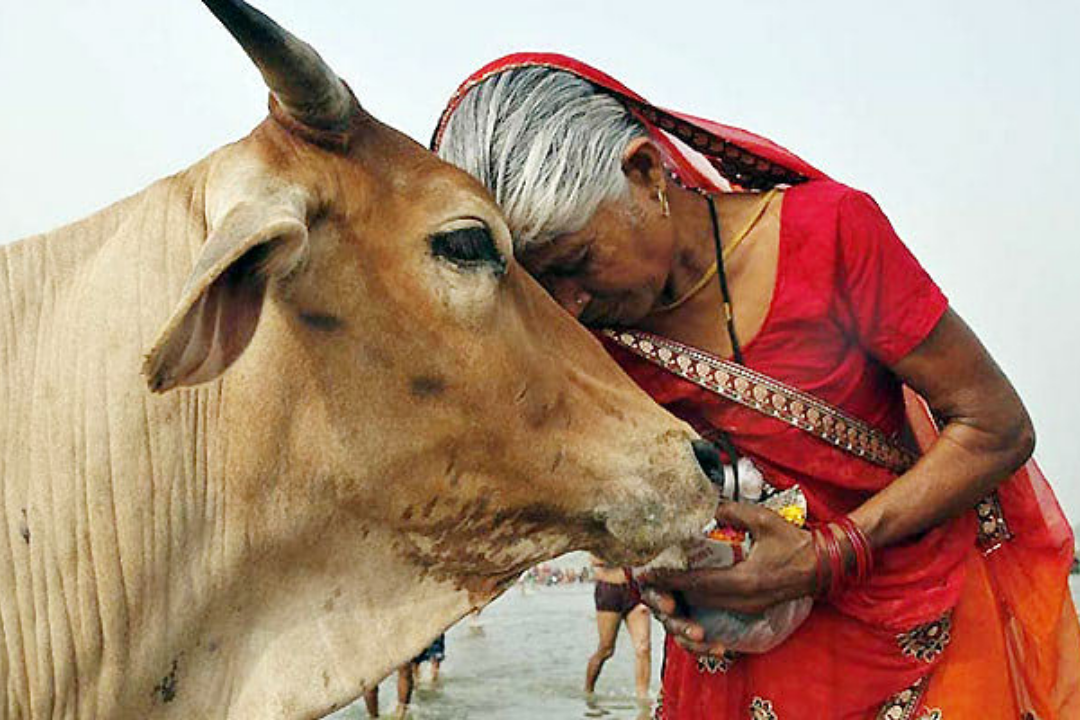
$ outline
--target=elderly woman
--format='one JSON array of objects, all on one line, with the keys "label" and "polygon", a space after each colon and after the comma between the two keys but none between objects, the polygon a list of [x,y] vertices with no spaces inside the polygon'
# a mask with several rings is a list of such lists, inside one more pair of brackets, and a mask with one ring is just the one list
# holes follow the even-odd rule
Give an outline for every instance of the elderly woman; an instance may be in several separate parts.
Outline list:
[{"label": "elderly woman", "polygon": [[[655,399],[709,438],[725,439],[778,489],[800,486],[808,504],[809,532],[753,504],[724,503],[717,518],[750,530],[755,542],[749,558],[733,567],[651,578],[668,631],[660,717],[677,720],[846,718],[1080,718],[1076,666],[1080,658],[1075,612],[1065,584],[1073,539],[1053,496],[1029,458],[1034,444],[1031,422],[1010,383],[867,195],[839,184],[773,143],[744,131],[655,107],[614,80],[580,62],[557,55],[514,55],[483,67],[459,89],[439,123],[433,143],[440,155],[484,182],[505,211],[520,262],[567,311],[591,328],[621,328],[601,336],[618,361]],[[753,612],[796,597],[817,598],[808,618],[784,643],[762,654],[737,654],[706,643],[702,628],[682,616],[672,598],[678,594],[698,606]],[[905,409],[905,385],[922,396],[937,422]],[[917,458],[897,440],[921,435],[924,452]]]}]

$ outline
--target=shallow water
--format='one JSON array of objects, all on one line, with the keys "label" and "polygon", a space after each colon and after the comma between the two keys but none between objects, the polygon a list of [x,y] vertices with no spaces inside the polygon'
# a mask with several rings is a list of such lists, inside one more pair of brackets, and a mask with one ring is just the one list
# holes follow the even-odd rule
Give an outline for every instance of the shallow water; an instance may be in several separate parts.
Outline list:
[{"label": "shallow water", "polygon": [[[639,708],[634,696],[632,645],[625,628],[621,629],[614,656],[605,664],[594,699],[587,699],[582,691],[586,664],[597,643],[591,583],[570,586],[514,588],[482,612],[479,629],[471,627],[467,619],[447,633],[446,654],[437,686],[427,681],[429,668],[424,666],[423,679],[415,691],[409,717],[418,720],[567,720],[602,718],[606,720],[644,720],[650,716],[650,708]],[[380,685],[380,705],[383,717],[392,717],[396,704],[395,675]],[[658,690],[662,629],[653,621],[653,695]],[[368,717],[361,701],[329,717],[339,720],[360,720]]]},{"label": "shallow water", "polygon": [[[585,665],[596,644],[591,583],[564,587],[513,589],[486,609],[480,618],[481,629],[473,629],[466,620],[447,633],[447,657],[443,664],[440,682],[434,686],[427,679],[428,668],[424,666],[424,680],[416,689],[409,717],[418,720],[568,720],[601,718],[605,720],[645,720],[651,713],[638,707],[633,693],[633,652],[625,629],[621,629],[615,656],[606,664],[594,699],[587,700],[582,691]],[[396,703],[394,675],[379,688],[383,717],[391,717]],[[658,687],[662,634],[660,626],[653,621],[653,694]],[[330,716],[336,720],[364,720],[368,717],[361,702]],[[1080,576],[1071,577],[1072,595],[1080,606]]]}]

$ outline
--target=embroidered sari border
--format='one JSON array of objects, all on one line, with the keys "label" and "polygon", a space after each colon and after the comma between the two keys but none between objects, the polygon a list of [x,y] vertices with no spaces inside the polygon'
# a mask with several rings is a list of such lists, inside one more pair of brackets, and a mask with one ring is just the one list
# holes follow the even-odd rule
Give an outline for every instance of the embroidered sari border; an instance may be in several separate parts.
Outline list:
[{"label": "embroidered sari border", "polygon": [[929,683],[929,676],[924,676],[918,680],[911,686],[891,697],[881,708],[874,720],[941,720],[942,716],[939,710],[928,710],[916,719],[916,714],[922,707]]},{"label": "embroidered sari border", "polygon": [[600,331],[602,335],[636,355],[682,378],[731,401],[798,428],[833,446],[899,474],[911,467],[918,458],[916,454],[876,428],[811,395],[744,366],[722,359],[676,341],[639,330],[607,330]]}]

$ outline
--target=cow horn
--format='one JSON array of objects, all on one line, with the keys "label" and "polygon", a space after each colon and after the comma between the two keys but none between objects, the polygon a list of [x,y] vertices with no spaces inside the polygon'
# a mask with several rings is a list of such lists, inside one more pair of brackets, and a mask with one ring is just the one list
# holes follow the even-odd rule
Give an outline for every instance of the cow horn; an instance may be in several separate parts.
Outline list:
[{"label": "cow horn", "polygon": [[295,37],[261,12],[240,0],[202,0],[207,7],[236,39],[259,69],[268,87],[281,106],[294,119],[309,127],[321,130],[340,130],[345,128],[359,107],[351,92],[311,46]]}]

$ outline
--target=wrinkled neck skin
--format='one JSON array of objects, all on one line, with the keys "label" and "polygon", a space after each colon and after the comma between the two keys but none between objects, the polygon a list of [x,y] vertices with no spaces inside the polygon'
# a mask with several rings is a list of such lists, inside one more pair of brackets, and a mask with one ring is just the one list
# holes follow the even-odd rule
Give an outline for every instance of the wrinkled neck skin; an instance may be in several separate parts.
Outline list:
[{"label": "wrinkled neck skin", "polygon": [[[165,703],[158,678],[152,698],[140,693],[135,699],[140,707],[122,717],[199,718],[320,718],[348,704],[390,672],[406,658],[418,654],[438,632],[464,616],[480,599],[447,583],[422,579],[422,574],[394,550],[395,539],[383,530],[354,525],[349,535],[331,528],[308,539],[312,546],[287,558],[266,554],[262,562],[255,557],[243,577],[247,580],[216,596],[200,598],[206,609],[205,620],[176,622],[179,642],[172,648],[176,662],[169,663],[175,697]],[[155,679],[147,676],[140,686]]]},{"label": "wrinkled neck skin", "polygon": [[[497,566],[513,570],[472,577],[439,570],[428,539],[393,526],[383,487],[417,480],[406,472],[415,466],[410,443],[390,442],[373,428],[361,439],[347,428],[335,427],[306,349],[291,330],[289,312],[270,298],[251,347],[222,380],[196,392],[217,396],[216,425],[203,434],[217,439],[207,455],[205,516],[218,515],[217,520],[184,528],[183,546],[198,551],[176,553],[182,560],[167,567],[170,603],[144,624],[152,630],[132,655],[118,717],[265,719],[320,718],[352,702],[457,620],[496,597],[518,573],[536,562],[568,550],[567,541],[541,533],[519,548],[503,547]],[[371,457],[361,467],[340,459],[335,446],[348,457]],[[370,377],[371,395],[378,395],[382,380]]]},{"label": "wrinkled neck skin", "polygon": [[[142,637],[131,637],[132,649],[117,710],[98,717],[266,719],[320,718],[350,703],[408,658],[417,655],[438,633],[501,592],[509,575],[478,580],[434,575],[420,563],[417,543],[363,511],[363,495],[343,504],[337,492],[353,495],[353,486],[372,487],[398,478],[335,478],[289,454],[290,447],[304,442],[303,422],[288,411],[290,390],[262,388],[262,394],[239,394],[240,382],[225,381],[220,389],[219,432],[224,439],[220,463],[203,478],[222,517],[217,522],[184,528],[175,555],[181,559],[166,568],[169,603],[162,607],[133,608],[133,614],[147,614]],[[553,543],[534,547],[518,564],[521,568],[563,550]],[[251,427],[252,404],[258,405],[264,424]],[[231,462],[234,453],[246,457],[243,471]],[[294,492],[302,484],[312,489],[307,499]],[[408,464],[405,457],[390,459],[397,464]]]}]

